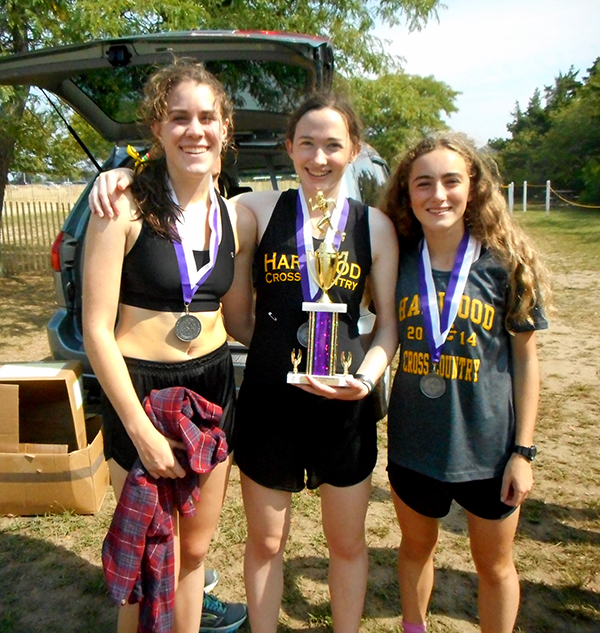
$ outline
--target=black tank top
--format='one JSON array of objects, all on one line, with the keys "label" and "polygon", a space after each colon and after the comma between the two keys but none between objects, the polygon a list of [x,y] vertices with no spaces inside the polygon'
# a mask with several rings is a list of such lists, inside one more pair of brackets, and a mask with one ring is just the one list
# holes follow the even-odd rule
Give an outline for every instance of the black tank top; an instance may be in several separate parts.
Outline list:
[{"label": "black tank top", "polygon": [[[179,270],[175,249],[171,240],[155,233],[147,223],[143,222],[140,234],[132,248],[124,258],[120,294],[120,302],[127,305],[163,312],[184,312],[184,303]],[[222,228],[222,234],[215,266],[209,276],[196,292],[189,307],[190,312],[215,311],[220,308],[220,299],[230,288],[234,274],[235,238],[225,202],[218,196]],[[208,260],[208,251],[202,251],[197,254],[197,262],[200,266]]]},{"label": "black tank top", "polygon": [[[282,193],[276,205],[269,223],[254,256],[254,267],[256,287],[256,324],[246,365],[245,378],[253,382],[266,383],[285,383],[287,374],[292,368],[290,357],[292,349],[300,347],[297,337],[298,328],[308,321],[308,313],[301,310],[303,301],[296,240],[296,210],[297,190],[290,190]],[[351,199],[345,238],[340,247],[342,259],[337,268],[343,272],[336,285],[328,293],[333,301],[347,303],[349,312],[339,315],[338,351],[352,351],[353,360],[350,372],[356,371],[364,356],[358,333],[358,317],[366,279],[371,269],[371,255],[368,207],[357,201]],[[298,371],[305,371],[306,348],[302,348],[303,359]],[[342,371],[338,354],[338,372]]]}]

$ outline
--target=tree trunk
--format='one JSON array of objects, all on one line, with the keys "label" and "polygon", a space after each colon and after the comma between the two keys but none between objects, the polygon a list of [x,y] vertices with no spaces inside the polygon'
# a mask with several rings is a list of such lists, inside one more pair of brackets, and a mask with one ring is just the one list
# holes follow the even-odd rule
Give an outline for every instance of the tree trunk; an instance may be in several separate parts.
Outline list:
[{"label": "tree trunk", "polygon": [[[5,125],[4,135],[0,135],[0,228],[2,225],[2,220],[6,187],[8,183],[8,175],[15,149],[17,131],[20,127],[14,122],[19,121],[25,109],[28,90],[24,97],[17,94],[7,103],[2,113],[3,124],[10,122],[11,124]],[[4,274],[2,263],[2,253],[3,245],[0,235],[0,277]]]},{"label": "tree trunk", "polygon": [[6,186],[8,183],[8,173],[10,169],[13,157],[19,125],[18,124],[24,112],[27,99],[28,89],[26,93],[16,94],[10,99],[3,109],[2,117],[2,121],[4,129],[4,134],[0,136],[0,223],[2,217]]}]

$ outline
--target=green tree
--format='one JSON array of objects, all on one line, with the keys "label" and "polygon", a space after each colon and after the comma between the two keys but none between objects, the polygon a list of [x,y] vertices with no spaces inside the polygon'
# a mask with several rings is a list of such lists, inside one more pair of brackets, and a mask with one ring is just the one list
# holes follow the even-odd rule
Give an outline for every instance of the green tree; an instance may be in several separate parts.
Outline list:
[{"label": "green tree", "polygon": [[545,96],[546,110],[550,113],[559,111],[569,104],[582,84],[577,78],[578,73],[572,65],[566,74],[561,73],[556,77],[553,85],[545,87],[544,92]]},{"label": "green tree", "polygon": [[600,57],[587,71],[587,75],[580,81],[573,67],[565,74],[560,73],[552,86],[545,86],[543,99],[539,90],[535,91],[526,111],[521,111],[518,104],[508,127],[511,137],[507,139],[495,139],[489,144],[495,150],[506,180],[520,182],[524,180],[539,183],[551,180],[555,188],[570,190],[584,201],[600,203]]},{"label": "green tree", "polygon": [[433,78],[411,75],[400,71],[393,73],[387,73],[375,79],[357,78],[350,82],[353,99],[365,127],[365,137],[380,153],[383,157],[390,161],[415,139],[429,132],[447,127],[441,118],[442,111],[448,114],[456,111],[454,100],[458,93],[451,89],[448,85]]},{"label": "green tree", "polygon": [[583,202],[600,202],[600,198],[597,194],[600,189],[598,166],[600,158],[600,57],[590,69],[582,84],[567,104],[553,115],[551,128],[544,138],[540,153],[543,165],[556,187],[571,190],[580,195]]},{"label": "green tree", "polygon": [[[15,173],[42,175],[54,180],[68,179],[74,181],[86,179],[92,176],[95,168],[72,136],[66,132],[65,122],[39,98],[34,94],[30,98],[25,112],[21,120],[20,131],[17,137],[11,171]],[[101,162],[107,157],[112,145],[104,140],[86,121],[77,116],[73,123],[79,136],[92,155]],[[36,107],[31,106],[41,100],[43,105]]]},{"label": "green tree", "polygon": [[[393,26],[405,21],[411,29],[421,29],[431,17],[437,17],[437,9],[442,6],[440,0],[119,0],[104,3],[93,0],[0,0],[0,54],[20,53],[39,48],[136,33],[198,29],[255,29],[313,33],[329,37],[335,46],[337,68],[343,74],[380,73],[398,69],[398,61],[385,52],[383,44],[373,33],[378,24]],[[41,149],[42,139],[27,148],[24,126],[28,120],[27,105],[29,90],[3,90],[0,94],[2,110],[0,121],[3,131],[0,141],[0,210],[2,205],[8,174],[16,149],[24,154],[18,160],[23,164]],[[36,111],[51,132],[53,127],[52,117]],[[47,147],[56,144],[56,137],[52,133],[45,135]]]}]

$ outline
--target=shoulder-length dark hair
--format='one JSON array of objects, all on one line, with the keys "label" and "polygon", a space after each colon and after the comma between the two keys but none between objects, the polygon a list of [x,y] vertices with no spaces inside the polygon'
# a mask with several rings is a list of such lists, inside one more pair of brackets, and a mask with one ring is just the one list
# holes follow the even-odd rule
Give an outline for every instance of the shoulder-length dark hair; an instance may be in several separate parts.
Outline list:
[{"label": "shoulder-length dark hair", "polygon": [[315,110],[329,109],[337,111],[342,117],[346,124],[353,149],[358,152],[361,146],[363,129],[360,119],[350,104],[345,98],[330,92],[317,92],[309,96],[292,114],[289,119],[286,136],[286,140],[293,142],[297,126],[301,118],[308,113]]}]

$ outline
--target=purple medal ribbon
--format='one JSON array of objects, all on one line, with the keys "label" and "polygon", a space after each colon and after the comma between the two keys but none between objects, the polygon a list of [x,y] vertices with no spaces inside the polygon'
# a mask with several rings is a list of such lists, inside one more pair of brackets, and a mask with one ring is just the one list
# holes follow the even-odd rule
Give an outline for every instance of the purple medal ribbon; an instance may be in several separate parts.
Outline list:
[{"label": "purple medal ribbon", "polygon": [[[465,266],[467,249],[470,243],[470,235],[465,231],[458,248],[455,258],[444,300],[442,312],[440,317],[438,305],[431,303],[438,300],[433,281],[430,262],[425,239],[424,237],[421,246],[421,255],[419,259],[419,296],[427,341],[430,350],[432,363],[437,364],[440,360],[442,348],[458,309],[458,305],[465,287],[471,263],[477,258],[473,252],[467,267]],[[472,240],[473,249],[477,254],[479,249],[477,242]],[[428,265],[426,270],[425,260]]]},{"label": "purple medal ribbon", "polygon": [[[174,241],[174,246],[177,258],[181,281],[184,303],[187,308],[191,302],[195,293],[208,277],[215,267],[220,239],[219,208],[214,191],[215,190],[211,189],[211,208],[209,212],[209,224],[211,231],[209,246],[209,261],[198,270],[195,266],[194,258],[189,239],[180,235],[181,241]],[[186,259],[186,249],[188,252],[188,256]],[[172,190],[171,194],[173,197],[174,193]],[[197,280],[193,284],[193,279]]]}]

